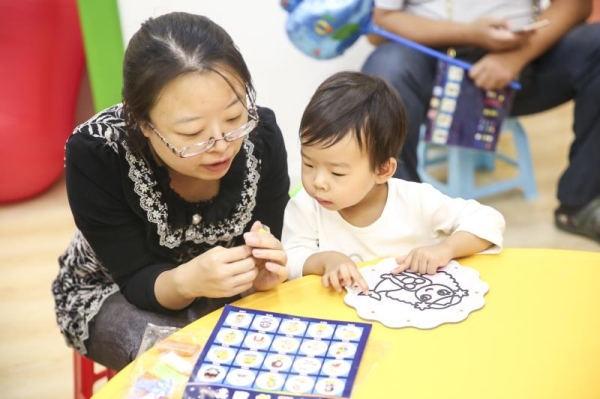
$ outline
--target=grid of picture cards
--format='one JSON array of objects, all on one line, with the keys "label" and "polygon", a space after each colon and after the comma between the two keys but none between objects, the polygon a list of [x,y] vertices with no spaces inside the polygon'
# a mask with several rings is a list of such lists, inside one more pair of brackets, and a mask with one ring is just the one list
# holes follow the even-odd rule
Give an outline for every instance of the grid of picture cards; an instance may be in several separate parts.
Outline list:
[{"label": "grid of picture cards", "polygon": [[184,399],[218,398],[237,399],[329,398],[349,398],[371,328],[371,324],[301,317],[287,314],[265,312],[226,305],[218,322],[197,362],[185,389]]}]

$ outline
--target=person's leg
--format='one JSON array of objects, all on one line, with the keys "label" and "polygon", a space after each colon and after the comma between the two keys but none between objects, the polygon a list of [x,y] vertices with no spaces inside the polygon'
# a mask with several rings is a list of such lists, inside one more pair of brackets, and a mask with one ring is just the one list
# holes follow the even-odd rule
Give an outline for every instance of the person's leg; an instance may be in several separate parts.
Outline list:
[{"label": "person's leg", "polygon": [[400,158],[399,166],[394,176],[407,180],[420,182],[417,170],[417,146],[419,142],[419,134],[420,126],[424,121],[432,91],[435,76],[436,60],[431,57],[405,46],[392,42],[388,42],[378,46],[367,59],[362,68],[362,72],[384,78],[397,89],[405,105],[408,122],[408,128],[407,137]]},{"label": "person's leg", "polygon": [[186,309],[169,315],[156,313],[140,309],[128,302],[121,293],[117,292],[106,299],[99,312],[89,324],[89,337],[85,342],[87,352],[85,356],[96,362],[114,370],[120,370],[135,359],[148,323],[160,326],[182,327],[222,306],[231,301],[231,299],[211,299],[203,298],[196,301]]},{"label": "person's leg", "polygon": [[600,164],[598,160],[600,156],[600,24],[588,24],[577,27],[568,34],[555,46],[533,64],[533,88],[523,96],[517,95],[513,107],[513,115],[524,115],[543,111],[573,99],[575,103],[573,130],[576,135],[569,152],[569,165],[560,180],[558,190],[558,199],[562,205],[575,208],[584,207],[600,194]]},{"label": "person's leg", "polygon": [[517,95],[513,108],[513,115],[523,115],[543,111],[573,99],[575,103],[573,128],[575,135],[569,154],[569,164],[559,181],[557,195],[560,205],[555,215],[557,227],[568,231],[589,236],[600,242],[600,208],[600,180],[600,23],[582,25],[571,31],[553,48],[533,63],[533,84],[531,89]]}]

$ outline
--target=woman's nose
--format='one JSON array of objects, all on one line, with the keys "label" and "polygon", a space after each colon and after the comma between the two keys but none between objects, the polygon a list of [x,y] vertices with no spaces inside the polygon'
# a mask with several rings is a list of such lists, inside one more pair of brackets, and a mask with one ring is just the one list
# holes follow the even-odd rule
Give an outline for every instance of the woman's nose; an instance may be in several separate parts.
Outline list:
[{"label": "woman's nose", "polygon": [[228,143],[223,136],[222,132],[218,137],[215,137],[215,142],[213,146],[213,150],[219,151],[223,151],[227,148],[228,144]]},{"label": "woman's nose", "polygon": [[215,141],[212,147],[211,148],[212,151],[220,151],[218,152],[224,151],[227,147],[228,143],[224,138],[225,134],[219,126],[215,125],[211,130],[211,135],[214,139]]}]

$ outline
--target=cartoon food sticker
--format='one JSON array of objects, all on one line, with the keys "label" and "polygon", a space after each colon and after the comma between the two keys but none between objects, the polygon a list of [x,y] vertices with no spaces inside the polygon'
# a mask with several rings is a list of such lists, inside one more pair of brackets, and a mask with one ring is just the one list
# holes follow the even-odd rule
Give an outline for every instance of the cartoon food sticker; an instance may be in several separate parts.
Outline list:
[{"label": "cartoon food sticker", "polygon": [[307,331],[309,335],[315,338],[319,338],[321,339],[328,338],[332,336],[334,330],[334,326],[324,323],[311,323]]},{"label": "cartoon food sticker", "polygon": [[298,348],[300,344],[298,339],[290,337],[278,337],[274,340],[272,348],[276,351],[282,353],[286,353],[295,352]]},{"label": "cartoon food sticker", "polygon": [[216,341],[224,345],[238,345],[242,342],[244,334],[240,331],[231,329],[225,329],[218,332],[216,337]]},{"label": "cartoon food sticker", "polygon": [[311,391],[314,385],[314,379],[308,376],[293,376],[286,381],[285,388],[289,391],[299,393],[305,393]]},{"label": "cartoon food sticker", "polygon": [[332,376],[344,376],[349,372],[352,364],[348,361],[340,359],[334,359],[332,360],[328,360],[324,363],[323,368],[323,373]]},{"label": "cartoon food sticker", "polygon": [[460,85],[457,83],[452,82],[448,82],[445,87],[444,92],[445,96],[452,97],[458,97],[458,96],[460,92]]},{"label": "cartoon food sticker", "polygon": [[323,378],[318,381],[315,387],[315,389],[318,393],[326,395],[338,395],[342,393],[345,386],[344,382],[338,379],[332,378]]},{"label": "cartoon food sticker", "polygon": [[356,345],[352,343],[348,342],[335,342],[330,346],[329,350],[329,354],[334,357],[338,358],[342,358],[351,357],[356,353]]},{"label": "cartoon food sticker", "polygon": [[247,336],[244,342],[246,346],[252,349],[264,349],[269,346],[271,342],[271,338],[269,335],[262,333],[251,333],[247,335]]},{"label": "cartoon food sticker", "polygon": [[339,326],[336,330],[335,336],[339,339],[344,340],[355,340],[359,339],[362,334],[362,328],[360,328],[355,326],[348,325],[344,326]]},{"label": "cartoon food sticker", "polygon": [[229,384],[236,386],[248,386],[253,383],[255,378],[255,374],[252,370],[244,369],[230,369],[227,375],[226,380]]},{"label": "cartoon food sticker", "polygon": [[232,349],[227,347],[218,346],[210,349],[207,354],[207,358],[214,363],[222,364],[226,364],[230,363],[233,359],[236,353]]},{"label": "cartoon food sticker", "polygon": [[448,98],[444,98],[441,103],[440,110],[445,112],[452,113],[455,111],[457,103],[455,99]]},{"label": "cartoon food sticker", "polygon": [[281,354],[273,354],[266,357],[265,359],[263,368],[267,368],[273,371],[284,371],[290,368],[293,359],[289,356]]},{"label": "cartoon food sticker", "polygon": [[236,362],[239,366],[246,367],[259,367],[262,362],[264,357],[261,353],[254,351],[241,351],[236,357]]},{"label": "cartoon food sticker", "polygon": [[448,70],[448,78],[453,81],[460,81],[463,79],[464,73],[464,69],[460,67],[456,66],[450,66]]},{"label": "cartoon food sticker", "polygon": [[295,371],[301,374],[312,374],[317,373],[320,369],[321,365],[321,361],[316,358],[308,357],[297,358],[294,362],[293,367]]},{"label": "cartoon food sticker", "polygon": [[207,382],[217,382],[222,380],[225,374],[225,370],[223,367],[216,365],[206,365],[201,367],[196,377],[196,381]]},{"label": "cartoon food sticker", "polygon": [[280,332],[287,335],[302,335],[306,329],[306,324],[302,321],[291,319],[293,320],[286,320],[281,323]]},{"label": "cartoon food sticker", "polygon": [[318,356],[324,354],[327,350],[327,343],[323,341],[313,340],[305,340],[301,345],[300,349],[303,354],[314,356]]},{"label": "cartoon food sticker", "polygon": [[238,327],[247,327],[250,323],[252,319],[252,316],[245,313],[239,312],[234,312],[230,313],[225,322],[227,324],[231,326]]},{"label": "cartoon food sticker", "polygon": [[452,115],[450,114],[443,113],[439,113],[437,117],[436,123],[438,127],[445,128],[449,128],[452,122]]},{"label": "cartoon food sticker", "polygon": [[448,141],[449,131],[446,129],[440,129],[436,128],[433,133],[432,138],[432,142],[435,143],[440,144],[444,144]]},{"label": "cartoon food sticker", "polygon": [[277,390],[281,389],[284,383],[285,379],[282,375],[277,373],[268,372],[266,373],[262,373],[257,377],[256,382],[256,386],[262,389],[271,390]]},{"label": "cartoon food sticker", "polygon": [[260,316],[262,317],[257,317],[254,321],[252,325],[254,329],[262,331],[269,332],[276,330],[279,324],[278,319],[270,316]]}]

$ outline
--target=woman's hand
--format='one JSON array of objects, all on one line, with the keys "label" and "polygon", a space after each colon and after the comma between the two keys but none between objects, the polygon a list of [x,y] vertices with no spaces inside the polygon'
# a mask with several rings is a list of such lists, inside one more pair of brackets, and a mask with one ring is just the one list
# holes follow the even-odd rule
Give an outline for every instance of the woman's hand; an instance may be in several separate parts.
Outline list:
[{"label": "woman's hand", "polygon": [[206,297],[213,298],[230,297],[241,293],[251,288],[258,273],[255,260],[251,255],[251,248],[245,245],[229,248],[215,247],[200,255],[180,267],[181,271],[179,280],[179,285],[187,297]]},{"label": "woman's hand", "polygon": [[286,267],[287,261],[287,256],[280,241],[268,231],[268,227],[263,225],[258,221],[253,224],[250,232],[244,233],[244,239],[247,246],[251,247],[251,254],[256,262],[258,272],[253,284],[253,288],[258,291],[265,291],[270,289],[285,281],[288,277],[289,273]]}]

